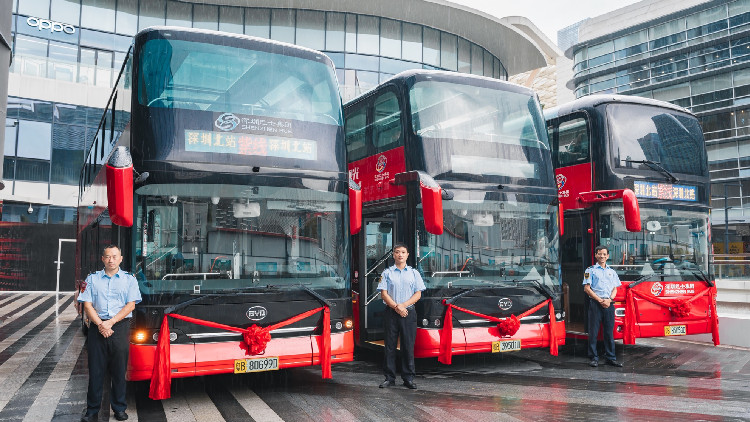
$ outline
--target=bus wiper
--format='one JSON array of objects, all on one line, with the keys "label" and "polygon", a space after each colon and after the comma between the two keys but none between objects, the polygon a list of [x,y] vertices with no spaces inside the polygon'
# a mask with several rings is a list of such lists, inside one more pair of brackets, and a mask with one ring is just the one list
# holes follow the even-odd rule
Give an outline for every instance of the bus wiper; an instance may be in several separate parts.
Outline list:
[{"label": "bus wiper", "polygon": [[650,168],[660,173],[666,177],[671,183],[675,183],[679,181],[674,175],[658,163],[651,160],[634,160],[626,159],[625,162],[643,164],[647,165]]},{"label": "bus wiper", "polygon": [[164,309],[164,314],[177,312],[195,303],[211,298],[225,297],[229,294],[239,295],[246,294],[254,294],[258,291],[266,292],[270,290],[279,290],[275,286],[267,285],[268,286],[247,287],[223,290],[222,293],[213,293],[201,294],[196,297]]},{"label": "bus wiper", "polygon": [[545,286],[537,280],[522,280],[524,281],[528,281],[541,293],[549,299],[555,300],[554,299],[554,294]]},{"label": "bus wiper", "polygon": [[659,275],[655,273],[650,273],[652,274],[646,274],[631,282],[627,287],[632,288],[643,282],[647,281],[647,280],[652,277],[657,276]]},{"label": "bus wiper", "polygon": [[325,305],[330,309],[335,305],[327,299],[325,298],[317,292],[313,290],[305,285],[300,283],[301,284],[295,284],[294,287],[298,287],[304,290],[320,302]]},{"label": "bus wiper", "polygon": [[704,282],[711,287],[714,287],[714,283],[710,280],[710,277],[701,269],[697,269],[699,270],[692,270],[691,272],[695,277]]}]

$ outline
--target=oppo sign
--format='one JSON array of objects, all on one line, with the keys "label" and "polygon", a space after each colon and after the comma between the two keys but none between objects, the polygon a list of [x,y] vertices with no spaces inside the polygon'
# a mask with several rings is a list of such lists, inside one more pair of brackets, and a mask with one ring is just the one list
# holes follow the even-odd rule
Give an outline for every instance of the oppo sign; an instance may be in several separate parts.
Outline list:
[{"label": "oppo sign", "polygon": [[27,24],[32,27],[36,27],[38,30],[48,30],[53,33],[56,32],[63,32],[67,34],[75,34],[75,27],[71,25],[58,22],[54,22],[46,19],[42,19],[35,17],[27,17]]}]

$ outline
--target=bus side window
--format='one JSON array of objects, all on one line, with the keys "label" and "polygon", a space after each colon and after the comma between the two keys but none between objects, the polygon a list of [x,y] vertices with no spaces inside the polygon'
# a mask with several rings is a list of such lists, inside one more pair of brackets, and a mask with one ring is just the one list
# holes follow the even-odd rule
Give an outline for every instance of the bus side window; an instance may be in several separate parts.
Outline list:
[{"label": "bus side window", "polygon": [[560,123],[558,131],[558,156],[559,166],[565,166],[582,163],[587,161],[589,156],[590,142],[585,118],[576,118],[571,120]]},{"label": "bus side window", "polygon": [[345,122],[346,144],[349,161],[355,161],[366,157],[368,153],[366,132],[367,128],[367,111],[366,106],[351,113],[347,116]]},{"label": "bus side window", "polygon": [[377,153],[383,152],[394,148],[404,143],[401,136],[402,131],[399,106],[397,97],[392,92],[386,92],[375,100],[374,104],[373,127],[373,131],[374,145]]}]

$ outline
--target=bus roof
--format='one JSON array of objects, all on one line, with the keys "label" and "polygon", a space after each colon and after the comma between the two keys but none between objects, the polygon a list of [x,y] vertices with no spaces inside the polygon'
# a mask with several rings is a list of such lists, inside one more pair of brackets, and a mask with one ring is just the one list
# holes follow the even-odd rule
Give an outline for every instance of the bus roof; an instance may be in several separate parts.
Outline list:
[{"label": "bus roof", "polygon": [[594,94],[582,97],[575,100],[544,111],[545,118],[547,120],[588,108],[596,107],[603,104],[612,103],[621,103],[647,105],[666,108],[692,115],[690,111],[685,108],[678,106],[668,102],[636,96],[609,94]]},{"label": "bus roof", "polygon": [[413,69],[401,72],[391,77],[369,91],[349,101],[345,106],[368,96],[379,88],[390,83],[402,86],[407,84],[409,79],[413,78],[417,81],[432,80],[448,82],[464,83],[468,85],[472,85],[499,88],[506,91],[514,92],[531,96],[537,96],[533,90],[517,84],[493,78],[470,74],[460,73],[453,71],[434,70],[424,69]]},{"label": "bus roof", "polygon": [[246,35],[205,29],[177,27],[173,26],[152,26],[139,31],[134,37],[134,42],[138,42],[141,39],[147,40],[153,38],[158,34],[170,33],[170,38],[176,34],[176,39],[187,41],[205,41],[200,36],[206,36],[227,39],[235,39],[240,42],[244,41],[270,47],[283,48],[292,50],[295,56],[306,59],[322,61],[328,65],[333,66],[333,62],[326,54],[316,50],[289,43]]}]

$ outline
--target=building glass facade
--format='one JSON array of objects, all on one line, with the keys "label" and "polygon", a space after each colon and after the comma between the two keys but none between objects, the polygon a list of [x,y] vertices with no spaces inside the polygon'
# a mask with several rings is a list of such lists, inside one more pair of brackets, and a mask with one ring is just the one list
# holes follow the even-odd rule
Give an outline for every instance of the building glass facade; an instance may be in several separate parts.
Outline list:
[{"label": "building glass facade", "polygon": [[[476,43],[438,28],[365,14],[302,9],[246,7],[249,3],[236,1],[242,6],[221,6],[173,0],[12,0],[11,40],[13,56],[9,79],[8,115],[6,120],[3,177],[6,187],[0,194],[0,249],[6,253],[0,257],[0,290],[54,290],[55,263],[59,249],[64,262],[73,263],[74,243],[64,243],[57,240],[75,238],[76,196],[80,169],[100,121],[107,95],[114,84],[134,34],[147,27],[167,25],[225,31],[291,43],[322,51],[329,55],[336,66],[343,101],[351,99],[401,71],[418,68],[453,70],[507,80],[509,74],[499,59]],[[61,290],[72,290],[72,268],[62,268]]]},{"label": "building glass facade", "polygon": [[[138,30],[155,25],[165,25],[200,28],[244,34],[296,44],[325,52],[335,62],[344,100],[351,99],[401,71],[418,68],[451,70],[507,80],[507,72],[501,62],[484,48],[465,39],[430,27],[373,16],[336,12],[205,5],[169,0],[14,0],[13,33],[14,60],[11,72],[89,85],[111,87],[133,36]],[[43,29],[45,20],[60,24],[53,29]]]},{"label": "building glass facade", "polygon": [[[712,225],[715,252],[750,253],[750,0],[712,1],[647,22],[611,35],[585,42],[573,47],[575,97],[598,93],[613,93],[642,96],[670,102],[689,109],[699,117],[706,139],[712,186]],[[725,235],[728,239],[729,251],[724,251]]]}]

